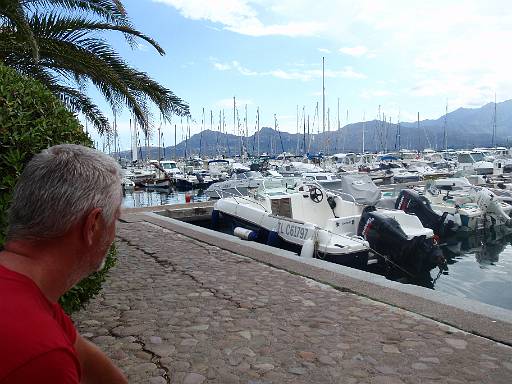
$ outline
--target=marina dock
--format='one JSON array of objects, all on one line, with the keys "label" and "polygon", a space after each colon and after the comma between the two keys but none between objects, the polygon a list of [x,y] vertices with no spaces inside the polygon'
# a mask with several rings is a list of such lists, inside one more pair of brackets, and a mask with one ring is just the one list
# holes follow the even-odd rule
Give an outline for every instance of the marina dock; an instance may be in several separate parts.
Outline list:
[{"label": "marina dock", "polygon": [[[130,382],[159,384],[172,383],[196,384],[205,383],[373,383],[377,384],[426,383],[510,383],[512,379],[512,311],[468,300],[415,286],[403,285],[372,274],[315,259],[303,259],[289,252],[242,240],[177,220],[189,217],[207,215],[211,203],[205,203],[125,210],[117,227],[118,263],[112,269],[101,293],[82,311],[73,316],[81,334],[99,345],[127,374]],[[155,213],[167,209],[166,217]]]}]

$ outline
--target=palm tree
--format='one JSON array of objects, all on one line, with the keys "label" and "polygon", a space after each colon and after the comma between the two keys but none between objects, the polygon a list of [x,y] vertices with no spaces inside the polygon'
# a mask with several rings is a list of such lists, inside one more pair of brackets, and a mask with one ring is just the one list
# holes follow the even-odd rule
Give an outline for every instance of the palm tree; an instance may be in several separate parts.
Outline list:
[{"label": "palm tree", "polygon": [[166,54],[159,44],[133,27],[120,0],[0,0],[0,61],[22,73],[39,80],[61,99],[70,110],[84,115],[96,128],[100,133],[108,132],[110,125],[108,120],[98,107],[85,93],[86,86],[92,84],[99,90],[114,111],[118,111],[124,106],[129,108],[142,129],[148,130],[151,124],[148,102],[155,105],[166,120],[174,114],[181,115],[189,115],[188,105],[171,91],[150,78],[147,74],[129,66],[122,58],[100,35],[108,30],[122,33],[130,46],[135,47],[138,39],[145,41],[161,55]]}]

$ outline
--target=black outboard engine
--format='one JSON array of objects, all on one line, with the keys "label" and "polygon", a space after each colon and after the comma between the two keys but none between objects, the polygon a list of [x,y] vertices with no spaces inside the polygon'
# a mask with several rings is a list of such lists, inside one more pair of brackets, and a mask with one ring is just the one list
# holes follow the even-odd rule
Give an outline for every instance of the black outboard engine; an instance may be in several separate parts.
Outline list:
[{"label": "black outboard engine", "polygon": [[404,211],[409,214],[413,214],[418,217],[424,227],[432,229],[437,236],[442,237],[446,236],[450,231],[455,230],[455,223],[451,220],[446,220],[447,212],[440,215],[432,209],[430,203],[426,197],[420,195],[415,191],[411,189],[403,189],[400,193],[395,203],[395,209],[399,209]]},{"label": "black outboard engine", "polygon": [[196,173],[195,175],[199,183],[203,183],[204,182],[204,178],[203,177],[200,173]]},{"label": "black outboard engine", "polygon": [[378,212],[375,208],[370,206],[364,209],[359,224],[357,233],[367,241],[372,249],[383,255],[385,260],[392,266],[395,264],[415,276],[431,270],[435,267],[444,265],[444,258],[441,251],[438,246],[434,244],[433,239],[428,239],[424,236],[419,236],[409,240],[397,221]]}]

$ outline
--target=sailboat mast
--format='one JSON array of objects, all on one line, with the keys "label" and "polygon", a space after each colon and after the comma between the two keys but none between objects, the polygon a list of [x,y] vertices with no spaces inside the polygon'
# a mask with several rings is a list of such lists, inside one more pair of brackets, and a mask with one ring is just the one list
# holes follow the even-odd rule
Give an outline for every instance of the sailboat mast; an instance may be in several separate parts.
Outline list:
[{"label": "sailboat mast", "polygon": [[445,109],[444,123],[443,142],[444,150],[447,151],[447,123],[448,105],[448,101],[447,101]]},{"label": "sailboat mast", "polygon": [[161,117],[160,115],[160,123],[158,129],[158,156],[157,161],[159,162],[161,159],[161,126],[162,122]]},{"label": "sailboat mast", "polygon": [[176,162],[177,158],[177,125],[175,122],[174,133],[174,159]]},{"label": "sailboat mast", "polygon": [[257,109],[257,148],[258,158],[260,155],[260,123],[259,106]]},{"label": "sailboat mast", "polygon": [[365,111],[363,114],[363,123],[362,140],[362,154],[364,154],[365,150],[365,134],[366,126]]},{"label": "sailboat mast", "polygon": [[328,154],[330,153],[330,108],[328,108],[327,111],[327,124],[328,132],[327,136],[325,153]]},{"label": "sailboat mast", "polygon": [[339,111],[340,103],[340,99],[338,96],[337,103],[337,130],[336,141],[335,152],[337,152],[339,151],[339,147],[338,143],[339,139],[339,135],[341,134],[340,129],[340,115]]},{"label": "sailboat mast", "polygon": [[325,144],[325,57],[322,57],[322,100],[323,104],[322,105],[323,121],[322,125],[324,138],[324,146]]},{"label": "sailboat mast", "polygon": [[303,153],[305,154],[307,150],[306,145],[306,121],[305,110],[305,106],[303,106],[303,112],[302,116],[303,122]]},{"label": "sailboat mast", "polygon": [[311,142],[310,133],[310,119],[308,114],[307,124],[307,128],[308,142],[307,153],[311,152],[310,151]]},{"label": "sailboat mast", "polygon": [[400,112],[399,110],[398,117],[398,125],[397,129],[398,135],[398,149],[400,152],[401,148],[401,127],[400,116]]},{"label": "sailboat mast", "polygon": [[114,109],[113,114],[113,121],[114,119],[113,126],[113,140],[114,154],[116,153],[117,149],[117,142],[116,138],[117,134],[116,117],[116,113]]},{"label": "sailboat mast", "polygon": [[200,136],[199,151],[199,155],[198,153],[199,158],[201,158],[202,150],[202,137],[205,124],[205,111],[203,106],[202,110],[202,114],[201,127]]},{"label": "sailboat mast", "polygon": [[[418,136],[419,138],[419,134],[420,130],[419,129],[420,127],[419,112],[417,112],[417,124]],[[419,142],[418,145],[418,151],[421,147],[421,145]]]},{"label": "sailboat mast", "polygon": [[248,141],[249,136],[248,131],[248,123],[247,108],[247,104],[245,104],[245,150],[247,158],[248,156],[248,150],[249,146]]},{"label": "sailboat mast", "polygon": [[495,92],[494,105],[494,111],[493,122],[492,141],[492,147],[495,148],[496,146],[496,135],[497,117],[497,107],[496,98],[496,94]]},{"label": "sailboat mast", "polygon": [[297,136],[296,151],[296,155],[300,154],[299,153],[299,144],[300,140],[299,127],[299,116],[298,103],[296,106],[296,132]]}]

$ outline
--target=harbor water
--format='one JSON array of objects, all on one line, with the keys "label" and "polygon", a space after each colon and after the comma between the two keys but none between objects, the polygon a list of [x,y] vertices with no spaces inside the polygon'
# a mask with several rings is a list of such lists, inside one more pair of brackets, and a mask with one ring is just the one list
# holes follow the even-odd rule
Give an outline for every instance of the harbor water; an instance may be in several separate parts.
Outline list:
[{"label": "harbor water", "polygon": [[[447,267],[442,271],[437,268],[430,271],[425,271],[424,275],[413,279],[404,274],[391,274],[387,271],[377,270],[371,271],[385,275],[389,279],[406,283],[418,285],[457,296],[512,310],[512,229],[501,228],[497,231],[493,230],[477,233],[472,232],[460,234],[443,242],[441,248],[447,261]],[[170,204],[181,204],[186,202],[186,195],[190,196],[192,202],[206,201],[207,199],[202,190],[196,190],[181,192],[170,190],[156,191],[138,190],[126,191],[123,200],[123,207],[128,208],[146,207]],[[201,225],[208,227],[208,222]]]}]

